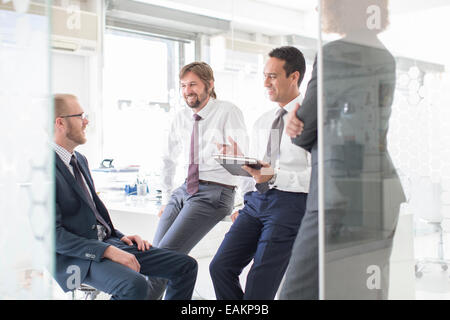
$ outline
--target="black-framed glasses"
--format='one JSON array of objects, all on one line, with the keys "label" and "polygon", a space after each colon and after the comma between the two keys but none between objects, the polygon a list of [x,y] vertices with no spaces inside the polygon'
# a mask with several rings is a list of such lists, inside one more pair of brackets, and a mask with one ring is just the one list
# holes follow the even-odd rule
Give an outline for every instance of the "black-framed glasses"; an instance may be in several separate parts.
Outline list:
[{"label": "black-framed glasses", "polygon": [[60,118],[65,118],[78,117],[82,120],[88,119],[88,114],[87,114],[83,112],[84,113],[69,115],[60,116]]}]

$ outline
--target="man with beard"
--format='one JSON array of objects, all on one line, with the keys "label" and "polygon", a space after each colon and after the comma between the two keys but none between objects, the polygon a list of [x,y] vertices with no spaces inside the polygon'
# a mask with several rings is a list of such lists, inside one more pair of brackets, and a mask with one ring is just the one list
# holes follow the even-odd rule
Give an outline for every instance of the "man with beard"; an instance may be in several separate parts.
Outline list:
[{"label": "man with beard", "polygon": [[[234,205],[235,190],[239,180],[228,172],[218,163],[214,160],[213,155],[221,151],[228,141],[228,137],[237,141],[245,148],[248,141],[243,115],[240,109],[229,102],[216,99],[213,71],[209,65],[203,62],[194,62],[183,67],[179,73],[180,89],[187,106],[176,114],[171,125],[163,157],[162,180],[162,206],[159,214],[160,219],[154,239],[153,245],[187,254],[217,223],[232,212]],[[177,164],[177,157],[182,154],[186,181],[173,191],[175,171]],[[152,279],[152,296],[157,299],[163,295],[167,280],[162,279]]]},{"label": "man with beard", "polygon": [[146,278],[150,275],[161,277],[169,280],[166,298],[180,300],[191,299],[197,275],[197,264],[195,260],[183,254],[163,249],[152,247],[150,243],[136,235],[126,236],[114,228],[107,209],[96,193],[86,158],[74,150],[77,146],[86,143],[85,129],[89,122],[75,95],[59,94],[54,96],[54,107],[55,125],[54,129],[55,171],[55,243],[56,259],[55,278],[65,292],[76,289],[84,283],[111,295],[111,299],[148,299],[149,286]]}]

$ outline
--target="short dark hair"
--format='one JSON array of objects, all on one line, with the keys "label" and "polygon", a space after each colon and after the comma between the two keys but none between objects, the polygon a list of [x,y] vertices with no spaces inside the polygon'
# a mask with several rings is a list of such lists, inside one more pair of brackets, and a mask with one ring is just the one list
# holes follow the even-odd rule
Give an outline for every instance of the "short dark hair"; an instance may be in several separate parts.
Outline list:
[{"label": "short dark hair", "polygon": [[284,68],[287,77],[293,73],[293,72],[298,71],[300,75],[297,83],[299,87],[305,75],[306,68],[306,64],[304,56],[302,52],[298,49],[294,47],[290,46],[285,46],[273,49],[269,54],[269,57],[273,58],[277,58],[285,61]]}]

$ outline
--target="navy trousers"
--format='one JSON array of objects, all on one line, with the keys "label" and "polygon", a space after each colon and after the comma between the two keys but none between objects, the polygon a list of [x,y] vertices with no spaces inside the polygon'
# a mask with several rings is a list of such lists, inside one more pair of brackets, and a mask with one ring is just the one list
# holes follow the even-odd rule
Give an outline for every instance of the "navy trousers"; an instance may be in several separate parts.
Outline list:
[{"label": "navy trousers", "polygon": [[112,295],[111,299],[124,300],[140,300],[147,299],[149,294],[149,285],[145,276],[157,276],[168,280],[168,286],[165,299],[170,300],[188,300],[192,298],[194,288],[197,274],[197,262],[192,258],[186,255],[165,249],[152,247],[148,250],[143,252],[138,250],[136,245],[130,246],[124,243],[117,238],[113,237],[104,241],[125,251],[135,255],[141,267],[140,274],[125,266],[104,258],[101,262],[92,262],[89,272],[83,283],[87,284],[102,291]]},{"label": "navy trousers", "polygon": [[[226,235],[210,265],[210,272],[214,287],[216,298],[220,300],[270,300],[274,298],[288,264],[292,248],[305,211],[307,194],[281,191],[276,189],[272,189],[265,193],[249,192],[244,197],[244,207]],[[243,291],[239,282],[239,276],[246,265],[250,263],[253,258],[253,263],[246,280],[245,292]]]}]

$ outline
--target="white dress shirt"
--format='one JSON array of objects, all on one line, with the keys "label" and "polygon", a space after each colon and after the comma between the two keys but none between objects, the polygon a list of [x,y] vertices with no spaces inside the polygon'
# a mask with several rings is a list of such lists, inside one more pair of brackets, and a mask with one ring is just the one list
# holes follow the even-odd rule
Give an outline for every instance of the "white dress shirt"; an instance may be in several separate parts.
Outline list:
[{"label": "white dress shirt", "polygon": [[[240,186],[241,182],[239,178],[232,175],[221,166],[212,156],[219,153],[216,143],[223,144],[229,144],[228,140],[228,136],[232,137],[241,147],[243,150],[247,150],[248,142],[248,137],[243,115],[240,109],[230,102],[218,100],[210,98],[206,106],[197,113],[201,118],[198,124],[199,128],[199,179],[229,185]],[[164,145],[161,183],[162,195],[162,205],[167,203],[173,190],[175,171],[178,164],[178,159],[181,153],[183,168],[186,178],[188,173],[191,138],[194,122],[192,109],[186,106],[184,109],[177,112],[172,122],[167,140],[167,144]]]},{"label": "white dress shirt", "polygon": [[[279,159],[272,166],[277,173],[275,183],[269,187],[283,191],[308,193],[311,171],[311,160],[310,153],[292,143],[290,137],[285,133],[287,112],[283,117],[284,123],[283,133],[281,138]],[[279,106],[265,113],[255,122],[251,137],[250,152],[248,156],[263,160],[267,150],[267,146],[272,124],[276,117]],[[247,180],[242,189],[243,194],[249,191],[256,191],[255,182],[252,178],[243,178]],[[301,103],[300,95],[283,108],[289,113],[294,108],[297,102]]]}]

